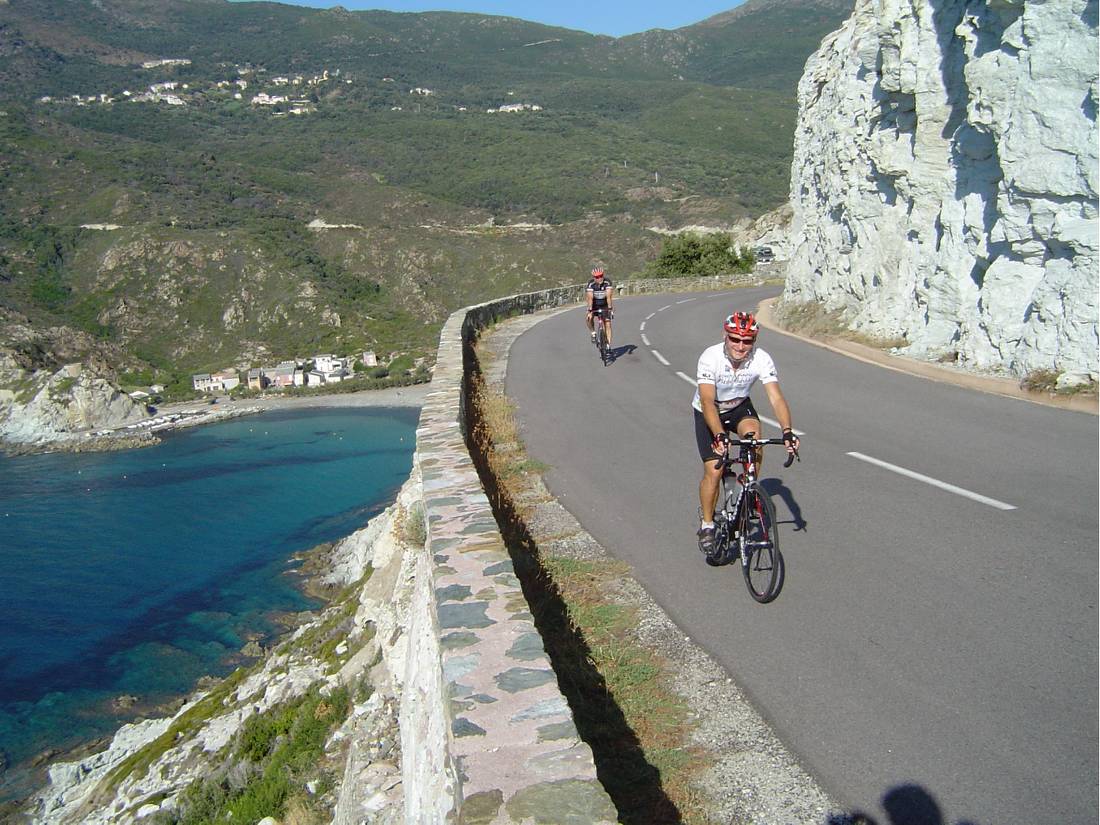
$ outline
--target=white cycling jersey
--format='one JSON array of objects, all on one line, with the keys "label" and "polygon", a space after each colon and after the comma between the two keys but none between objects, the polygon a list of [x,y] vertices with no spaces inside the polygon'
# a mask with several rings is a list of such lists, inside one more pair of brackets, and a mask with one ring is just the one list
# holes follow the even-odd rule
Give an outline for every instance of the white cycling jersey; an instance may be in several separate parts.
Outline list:
[{"label": "white cycling jersey", "polygon": [[[748,397],[750,388],[758,380],[764,385],[778,380],[775,364],[770,355],[760,348],[754,348],[749,357],[740,368],[735,369],[726,352],[724,343],[719,343],[704,350],[698,361],[696,380],[697,384],[714,384],[716,392],[716,399],[720,411],[732,408]],[[697,388],[692,403],[695,410],[702,412],[699,392]]]}]

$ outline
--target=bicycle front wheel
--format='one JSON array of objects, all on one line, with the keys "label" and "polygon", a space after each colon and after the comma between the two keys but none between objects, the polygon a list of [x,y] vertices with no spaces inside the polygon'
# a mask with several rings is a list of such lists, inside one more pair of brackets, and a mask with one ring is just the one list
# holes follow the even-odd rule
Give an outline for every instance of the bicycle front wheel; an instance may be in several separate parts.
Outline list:
[{"label": "bicycle front wheel", "polygon": [[768,603],[777,597],[783,585],[785,571],[783,558],[780,551],[774,504],[767,492],[755,486],[746,497],[740,533],[740,547],[742,554],[742,571],[750,594],[758,603]]},{"label": "bicycle front wheel", "polygon": [[601,318],[596,322],[599,324],[599,328],[597,332],[597,345],[603,365],[606,366],[608,362],[608,350],[606,340],[606,332]]}]

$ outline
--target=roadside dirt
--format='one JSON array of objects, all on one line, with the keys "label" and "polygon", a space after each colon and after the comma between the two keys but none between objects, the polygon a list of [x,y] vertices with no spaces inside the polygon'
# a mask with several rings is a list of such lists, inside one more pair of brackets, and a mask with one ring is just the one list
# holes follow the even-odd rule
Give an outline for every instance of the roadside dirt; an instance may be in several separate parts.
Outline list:
[{"label": "roadside dirt", "polygon": [[1015,379],[977,375],[947,366],[917,360],[835,337],[821,339],[809,338],[781,327],[774,321],[773,308],[778,298],[766,300],[760,304],[757,315],[760,324],[771,330],[861,361],[932,380],[964,387],[978,391],[1015,398],[1058,408],[1098,414],[1098,397],[1090,394],[1062,395],[1024,390]]}]

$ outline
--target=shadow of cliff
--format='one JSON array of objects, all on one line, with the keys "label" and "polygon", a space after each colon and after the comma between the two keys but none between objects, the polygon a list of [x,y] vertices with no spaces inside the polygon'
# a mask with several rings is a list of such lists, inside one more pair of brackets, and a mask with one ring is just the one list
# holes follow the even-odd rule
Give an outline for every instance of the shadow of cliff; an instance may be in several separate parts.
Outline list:
[{"label": "shadow of cliff", "polygon": [[566,604],[551,577],[541,567],[538,548],[517,509],[489,466],[486,453],[492,437],[483,421],[477,400],[483,384],[476,357],[467,343],[464,406],[467,445],[511,557],[512,562],[563,693],[571,709],[580,738],[592,749],[597,776],[616,808],[619,822],[629,825],[672,825],[683,821],[679,811],[663,789],[660,773],[646,758],[643,748],[599,671],[594,667],[590,648],[568,615]]}]

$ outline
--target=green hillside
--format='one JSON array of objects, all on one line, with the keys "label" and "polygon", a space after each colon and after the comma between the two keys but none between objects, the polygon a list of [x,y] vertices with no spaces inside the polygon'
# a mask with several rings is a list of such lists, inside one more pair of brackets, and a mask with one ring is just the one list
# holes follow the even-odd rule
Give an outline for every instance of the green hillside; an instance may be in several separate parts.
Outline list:
[{"label": "green hillside", "polygon": [[616,278],[636,272],[661,246],[651,228],[729,222],[771,209],[786,199],[795,111],[793,93],[805,57],[847,12],[844,3],[757,1],[689,28],[613,39],[510,19],[473,14],[353,12],[217,0],[12,0],[0,5],[0,297],[0,346],[12,324],[76,329],[107,345],[119,366],[179,374],[327,350],[430,355],[445,315],[468,302],[584,279],[592,261],[601,261]]}]

